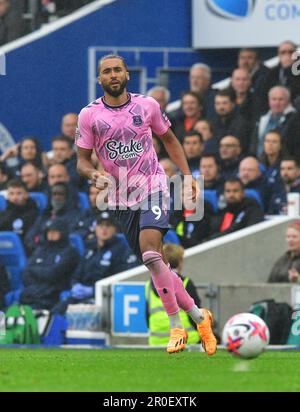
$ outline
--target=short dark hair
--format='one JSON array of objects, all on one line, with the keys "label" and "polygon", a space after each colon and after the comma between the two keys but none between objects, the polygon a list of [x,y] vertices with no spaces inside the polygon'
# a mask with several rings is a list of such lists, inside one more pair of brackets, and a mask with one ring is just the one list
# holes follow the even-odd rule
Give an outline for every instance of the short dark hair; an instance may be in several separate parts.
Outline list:
[{"label": "short dark hair", "polygon": [[42,170],[40,166],[36,161],[32,160],[30,161],[26,161],[26,162],[22,164],[21,169],[22,169],[26,166],[30,165],[34,167],[36,169],[40,171]]},{"label": "short dark hair", "polygon": [[183,142],[184,144],[184,140],[189,137],[196,136],[198,137],[200,142],[203,143],[203,137],[201,133],[197,131],[192,129],[192,130],[189,131],[184,134],[183,138]]},{"label": "short dark hair", "polygon": [[238,183],[243,191],[244,191],[244,186],[241,180],[237,177],[231,177],[227,179],[226,180],[224,185],[224,187],[226,183]]},{"label": "short dark hair", "polygon": [[259,51],[257,49],[253,48],[241,48],[238,53],[238,55],[239,57],[241,53],[244,52],[250,52],[254,54],[255,54],[257,60],[259,60]]},{"label": "short dark hair", "polygon": [[10,188],[23,188],[27,193],[28,191],[28,190],[25,184],[22,180],[15,178],[16,179],[12,179],[8,182],[7,186],[8,190]]},{"label": "short dark hair", "polygon": [[233,89],[232,88],[228,88],[223,90],[218,90],[216,94],[216,98],[218,96],[224,97],[228,97],[232,103],[236,101],[236,95]]},{"label": "short dark hair", "polygon": [[293,161],[297,167],[300,167],[300,163],[298,159],[294,156],[290,155],[287,155],[282,158],[280,163],[282,163],[284,161]]},{"label": "short dark hair", "polygon": [[189,90],[191,91],[186,91],[182,93],[181,98],[182,101],[184,97],[189,95],[194,97],[198,102],[199,106],[203,107],[203,100],[201,96],[196,92]]},{"label": "short dark hair", "polygon": [[121,60],[126,70],[128,71],[128,67],[126,62],[124,58],[123,57],[116,54],[107,54],[109,55],[105,55],[102,57],[101,58],[98,65],[98,72],[100,69],[101,65],[103,61],[110,59],[117,59]]},{"label": "short dark hair", "polygon": [[206,153],[202,155],[200,161],[200,166],[201,164],[202,159],[209,158],[213,158],[215,162],[219,169],[220,165],[220,163],[219,159],[216,155],[215,153]]},{"label": "short dark hair", "polygon": [[72,149],[73,147],[73,142],[67,137],[63,135],[59,136],[56,136],[52,138],[52,143],[57,142],[55,141],[64,142],[70,147],[68,148]]}]

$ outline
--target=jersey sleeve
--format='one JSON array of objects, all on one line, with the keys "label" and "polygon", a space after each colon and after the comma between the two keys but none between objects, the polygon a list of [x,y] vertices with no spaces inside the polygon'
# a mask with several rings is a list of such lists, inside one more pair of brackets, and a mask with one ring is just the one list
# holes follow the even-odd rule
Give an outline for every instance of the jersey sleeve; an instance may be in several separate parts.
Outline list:
[{"label": "jersey sleeve", "polygon": [[76,133],[76,138],[75,142],[78,147],[86,149],[93,149],[94,147],[94,138],[92,130],[92,126],[90,118],[90,113],[88,110],[84,109],[79,113],[78,125]]},{"label": "jersey sleeve", "polygon": [[165,134],[170,127],[171,125],[170,121],[167,116],[165,112],[162,111],[158,103],[154,99],[150,98],[148,99],[151,99],[151,126],[152,130],[156,135],[160,136]]}]

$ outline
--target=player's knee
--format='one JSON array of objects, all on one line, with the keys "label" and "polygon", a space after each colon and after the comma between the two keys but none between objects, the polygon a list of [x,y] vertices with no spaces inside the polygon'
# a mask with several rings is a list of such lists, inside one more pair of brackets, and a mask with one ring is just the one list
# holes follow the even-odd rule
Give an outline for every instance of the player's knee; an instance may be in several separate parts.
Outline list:
[{"label": "player's knee", "polygon": [[153,267],[153,265],[154,265],[162,260],[162,255],[159,253],[155,251],[147,251],[142,254],[142,259],[144,264],[149,268]]}]

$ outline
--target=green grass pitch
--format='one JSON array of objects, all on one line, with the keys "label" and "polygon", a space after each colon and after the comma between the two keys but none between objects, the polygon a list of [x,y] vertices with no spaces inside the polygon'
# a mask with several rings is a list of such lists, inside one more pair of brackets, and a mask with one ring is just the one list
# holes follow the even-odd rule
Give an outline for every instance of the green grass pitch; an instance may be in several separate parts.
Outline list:
[{"label": "green grass pitch", "polygon": [[187,351],[177,354],[169,355],[163,351],[134,349],[122,350],[17,349],[11,349],[1,348],[0,353],[0,391],[57,391],[62,392],[69,391],[126,392],[160,392],[243,391],[300,391],[300,352],[294,351],[277,351],[267,352],[255,359],[249,361],[236,359],[224,351],[219,351],[215,356],[210,358],[204,353]]}]

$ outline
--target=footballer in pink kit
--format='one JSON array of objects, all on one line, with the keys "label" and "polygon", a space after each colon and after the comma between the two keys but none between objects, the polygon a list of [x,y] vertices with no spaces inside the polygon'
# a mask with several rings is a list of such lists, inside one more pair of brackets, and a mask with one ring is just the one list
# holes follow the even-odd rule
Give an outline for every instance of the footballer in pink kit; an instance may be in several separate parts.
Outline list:
[{"label": "footballer in pink kit", "polygon": [[[216,341],[212,329],[212,315],[208,310],[198,308],[186,290],[177,274],[170,269],[163,255],[162,242],[163,236],[168,229],[168,212],[165,200],[168,194],[165,174],[158,161],[152,142],[152,131],[161,139],[171,159],[184,175],[191,175],[182,146],[170,128],[170,123],[166,115],[161,111],[158,103],[150,97],[128,93],[126,88],[129,78],[129,74],[125,60],[121,56],[109,55],[102,58],[99,65],[99,81],[104,91],[104,96],[89,105],[80,112],[76,142],[78,149],[77,169],[80,174],[88,178],[100,189],[113,188],[108,190],[108,203],[120,225],[131,247],[150,271],[155,286],[170,320],[170,340],[167,347],[167,352],[174,353],[184,349],[188,338],[187,333],[182,326],[179,314],[180,308],[186,311],[196,324],[204,348],[208,355],[213,355],[216,351]],[[94,148],[104,170],[96,171],[92,163],[91,157]],[[199,191],[194,180],[192,190],[193,200]]]}]

